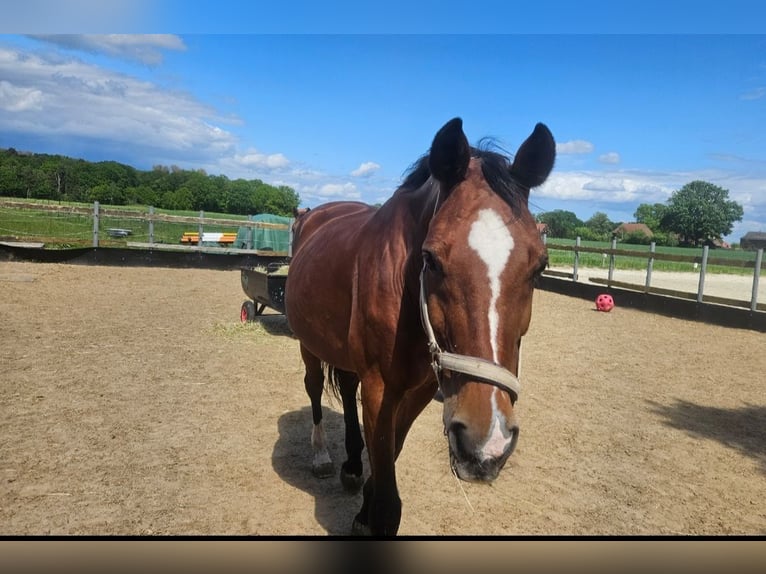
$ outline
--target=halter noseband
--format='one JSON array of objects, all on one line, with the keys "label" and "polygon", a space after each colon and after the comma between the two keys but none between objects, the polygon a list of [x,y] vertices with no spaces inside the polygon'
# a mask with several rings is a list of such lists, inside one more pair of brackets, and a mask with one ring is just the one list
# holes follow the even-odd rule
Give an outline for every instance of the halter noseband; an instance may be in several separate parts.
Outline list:
[{"label": "halter noseband", "polygon": [[431,363],[439,385],[441,388],[441,370],[449,370],[468,375],[482,382],[493,385],[509,393],[513,404],[517,400],[520,393],[521,387],[518,377],[505,368],[495,362],[480,358],[443,351],[437,343],[428,313],[424,277],[426,267],[425,262],[420,275],[420,308],[422,324],[428,339],[428,345],[431,356]]}]

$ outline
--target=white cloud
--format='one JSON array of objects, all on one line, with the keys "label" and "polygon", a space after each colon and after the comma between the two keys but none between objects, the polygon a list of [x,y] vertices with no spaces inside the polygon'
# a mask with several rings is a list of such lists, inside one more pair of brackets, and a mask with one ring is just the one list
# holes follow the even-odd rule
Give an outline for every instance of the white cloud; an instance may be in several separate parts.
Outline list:
[{"label": "white cloud", "polygon": [[35,35],[31,37],[69,49],[103,54],[108,56],[137,61],[150,65],[156,65],[162,62],[162,50],[182,51],[186,49],[184,42],[179,36],[170,34],[119,34],[97,35],[65,34],[56,34],[54,35]]},{"label": "white cloud", "polygon": [[609,152],[599,156],[598,159],[599,162],[607,164],[618,164],[621,160],[619,153],[615,152]]},{"label": "white cloud", "polygon": [[753,89],[747,92],[742,94],[740,97],[741,100],[757,100],[766,97],[766,86],[761,86]]},{"label": "white cloud", "polygon": [[316,178],[308,179],[304,179],[300,176],[296,177],[293,173],[293,176],[284,178],[282,181],[273,183],[276,185],[287,185],[293,188],[299,195],[303,205],[314,206],[328,201],[343,200],[362,200],[362,194],[354,183],[350,182],[340,182],[330,176],[321,176],[325,181],[324,183],[316,182]]},{"label": "white cloud", "polygon": [[346,183],[329,183],[321,186],[318,193],[323,197],[345,197],[343,198],[360,197],[355,184],[348,182]]},{"label": "white cloud", "polygon": [[254,150],[252,150],[243,155],[238,154],[234,156],[235,163],[245,167],[249,167],[269,169],[278,169],[287,167],[290,162],[282,153],[270,154],[266,154],[260,153]]},{"label": "white cloud", "polygon": [[593,152],[594,147],[592,143],[584,140],[572,140],[567,142],[561,142],[556,144],[556,148],[557,154],[585,154]]},{"label": "white cloud", "polygon": [[357,177],[368,177],[381,168],[379,164],[370,161],[362,163],[356,170],[352,171],[350,175]]},{"label": "white cloud", "polygon": [[598,177],[583,184],[581,189],[592,191],[610,191],[621,192],[626,190],[624,179]]},{"label": "white cloud", "polygon": [[740,203],[745,211],[743,221],[734,224],[732,233],[727,237],[733,241],[739,241],[739,237],[749,230],[766,229],[766,179],[755,174],[751,177],[741,177],[724,170],[701,170],[692,172],[587,171],[555,171],[544,184],[532,191],[531,204],[541,201],[547,204],[545,208],[538,207],[538,212],[561,208],[574,211],[588,217],[597,210],[626,214],[622,218],[627,221],[640,203],[665,203],[675,191],[691,181],[698,180],[707,181],[728,190],[730,199]]},{"label": "white cloud", "polygon": [[664,202],[678,186],[674,183],[675,177],[667,177],[636,173],[563,172],[553,173],[545,184],[533,191],[534,195],[545,198],[589,202],[611,203],[615,204],[629,202],[645,203]]},{"label": "white cloud", "polygon": [[6,47],[0,48],[0,130],[7,135],[14,133],[43,138],[56,137],[86,138],[93,142],[101,141],[116,148],[121,147],[161,150],[160,155],[185,158],[189,161],[212,155],[218,157],[234,153],[237,141],[236,136],[217,125],[229,121],[217,115],[215,111],[186,93],[166,90],[150,82],[103,69],[72,58],[50,57],[34,54],[25,54]]},{"label": "white cloud", "polygon": [[17,87],[2,79],[0,82],[0,109],[10,112],[33,111],[40,111],[42,108],[42,91],[32,88]]}]

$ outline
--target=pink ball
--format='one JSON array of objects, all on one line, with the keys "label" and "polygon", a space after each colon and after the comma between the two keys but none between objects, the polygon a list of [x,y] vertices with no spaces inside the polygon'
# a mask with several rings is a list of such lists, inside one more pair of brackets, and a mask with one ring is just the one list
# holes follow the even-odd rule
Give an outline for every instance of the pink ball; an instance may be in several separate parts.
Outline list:
[{"label": "pink ball", "polygon": [[615,304],[613,299],[611,295],[607,294],[601,294],[597,296],[595,301],[597,310],[605,312],[609,312],[614,308]]}]

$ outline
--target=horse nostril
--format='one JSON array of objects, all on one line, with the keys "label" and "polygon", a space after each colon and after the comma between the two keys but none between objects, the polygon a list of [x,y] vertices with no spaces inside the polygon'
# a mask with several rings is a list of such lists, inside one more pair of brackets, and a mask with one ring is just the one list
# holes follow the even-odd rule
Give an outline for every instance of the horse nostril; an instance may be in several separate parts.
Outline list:
[{"label": "horse nostril", "polygon": [[466,431],[466,425],[461,422],[454,421],[449,424],[448,432],[454,435],[458,436]]},{"label": "horse nostril", "polygon": [[518,440],[519,432],[519,426],[515,425],[509,428],[511,440],[508,452],[509,457],[514,451]]},{"label": "horse nostril", "polygon": [[460,422],[454,421],[450,423],[448,430],[448,437],[451,444],[456,455],[463,457],[468,455],[471,453],[471,449],[465,444],[467,440],[467,429],[466,425]]}]

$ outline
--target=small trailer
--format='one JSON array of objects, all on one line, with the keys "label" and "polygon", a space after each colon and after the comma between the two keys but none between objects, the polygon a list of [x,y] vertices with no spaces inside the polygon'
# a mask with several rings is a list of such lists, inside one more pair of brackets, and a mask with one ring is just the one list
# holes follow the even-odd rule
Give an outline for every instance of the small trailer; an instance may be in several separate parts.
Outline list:
[{"label": "small trailer", "polygon": [[285,287],[289,265],[283,262],[272,262],[264,266],[241,268],[241,281],[242,289],[249,298],[243,302],[241,307],[240,318],[243,323],[255,320],[256,317],[261,315],[266,307],[271,308],[284,315],[285,310],[284,301]]}]

